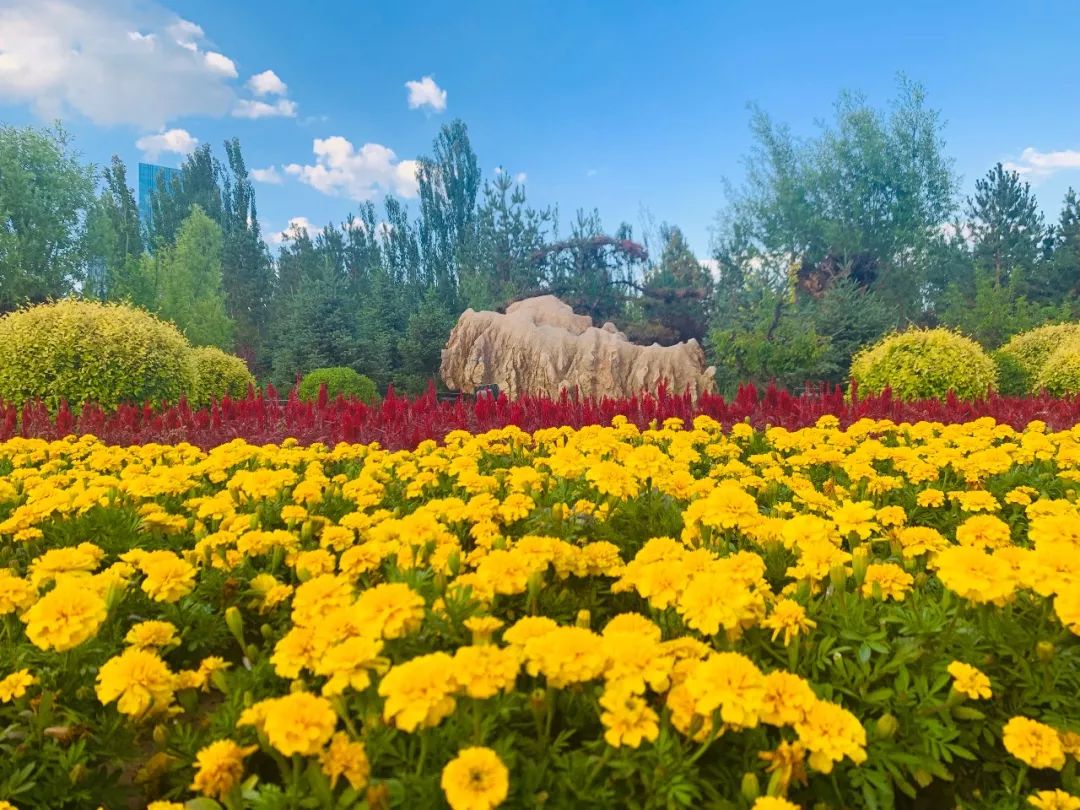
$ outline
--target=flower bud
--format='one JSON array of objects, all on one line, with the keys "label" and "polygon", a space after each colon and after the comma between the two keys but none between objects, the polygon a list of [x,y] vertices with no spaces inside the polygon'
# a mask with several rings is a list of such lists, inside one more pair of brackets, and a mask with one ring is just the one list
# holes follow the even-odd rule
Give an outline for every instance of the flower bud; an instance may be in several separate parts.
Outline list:
[{"label": "flower bud", "polygon": [[749,771],[742,776],[740,791],[742,796],[750,802],[761,796],[760,784],[756,773]]},{"label": "flower bud", "polygon": [[896,734],[899,728],[899,722],[895,716],[890,713],[886,713],[877,720],[875,726],[875,733],[879,739],[892,739]]},{"label": "flower bud", "polygon": [[1055,647],[1053,643],[1048,641],[1039,641],[1036,646],[1036,654],[1039,660],[1044,663],[1049,663],[1055,655]]},{"label": "flower bud", "polygon": [[371,810],[387,810],[390,806],[390,791],[388,786],[380,783],[371,785],[367,788],[366,797],[366,803]]},{"label": "flower bud", "polygon": [[239,609],[235,606],[229,606],[225,612],[225,621],[230,632],[242,649],[245,645],[243,619]]},{"label": "flower bud", "polygon": [[575,623],[578,628],[589,629],[591,622],[591,616],[590,611],[586,609],[581,609],[577,614],[576,621]]}]

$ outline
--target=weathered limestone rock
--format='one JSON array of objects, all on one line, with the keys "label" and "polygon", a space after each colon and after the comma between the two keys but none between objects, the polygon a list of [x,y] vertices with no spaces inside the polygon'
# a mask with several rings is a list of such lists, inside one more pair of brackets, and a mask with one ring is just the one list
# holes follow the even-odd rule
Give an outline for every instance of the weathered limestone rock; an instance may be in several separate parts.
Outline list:
[{"label": "weathered limestone rock", "polygon": [[494,384],[511,397],[529,394],[556,396],[563,390],[578,391],[582,396],[620,398],[656,390],[662,380],[672,392],[689,391],[694,397],[713,390],[715,367],[706,368],[704,352],[695,339],[669,347],[634,345],[609,322],[597,329],[588,316],[576,315],[569,306],[550,294],[510,304],[505,314],[488,311],[465,310],[454,329],[442,354],[440,374],[448,387],[470,394],[479,386]]}]

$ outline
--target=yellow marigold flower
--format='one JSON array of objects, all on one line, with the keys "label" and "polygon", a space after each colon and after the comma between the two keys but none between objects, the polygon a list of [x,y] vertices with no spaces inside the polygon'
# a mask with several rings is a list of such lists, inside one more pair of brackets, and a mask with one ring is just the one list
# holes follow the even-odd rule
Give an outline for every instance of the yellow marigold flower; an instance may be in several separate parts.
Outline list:
[{"label": "yellow marigold flower", "polygon": [[290,562],[300,579],[305,580],[315,576],[334,573],[336,563],[334,555],[324,549],[313,549],[313,550],[298,552],[293,555]]},{"label": "yellow marigold flower", "polygon": [[0,569],[0,615],[5,615],[23,610],[32,605],[37,597],[37,590],[27,581],[19,577],[8,569]]},{"label": "yellow marigold flower", "polygon": [[676,659],[674,653],[659,642],[659,627],[655,636],[628,631],[622,632],[609,632],[611,626],[610,622],[602,637],[603,652],[607,663],[604,676],[609,684],[614,683],[637,694],[643,693],[647,686],[658,692],[667,691]]},{"label": "yellow marigold flower", "polygon": [[555,688],[560,688],[573,683],[579,683],[595,679],[603,673],[606,661],[600,637],[589,630],[577,627],[558,627],[526,644],[524,649],[529,675],[544,675],[549,685]]},{"label": "yellow marigold flower", "polygon": [[1059,770],[1065,765],[1065,753],[1058,732],[1050,726],[1022,716],[1015,716],[1005,724],[1003,732],[1003,743],[1007,752],[1032,768],[1050,768]]},{"label": "yellow marigold flower", "polygon": [[1074,583],[1060,591],[1054,600],[1053,604],[1055,613],[1063,625],[1069,628],[1072,633],[1080,635],[1080,583]]},{"label": "yellow marigold flower", "polygon": [[984,490],[974,490],[955,493],[955,499],[964,512],[978,512],[982,511],[989,512],[999,511],[1001,507],[996,498],[990,493]]},{"label": "yellow marigold flower", "polygon": [[877,515],[872,503],[868,501],[853,502],[845,501],[833,510],[831,516],[841,536],[846,537],[853,533],[864,540],[869,538],[879,527],[875,519]]},{"label": "yellow marigold flower", "polygon": [[329,677],[322,689],[323,695],[334,696],[342,694],[347,687],[360,692],[371,684],[371,672],[385,671],[388,662],[380,656],[383,646],[382,640],[363,637],[351,637],[344,640],[325,651],[314,663],[314,673]]},{"label": "yellow marigold flower", "polygon": [[155,601],[174,603],[194,589],[196,568],[172,552],[164,551],[154,551],[146,554],[138,565],[145,575],[141,588]]},{"label": "yellow marigold flower", "polygon": [[799,740],[809,753],[809,765],[821,773],[830,773],[835,763],[841,761],[846,755],[856,766],[866,760],[866,736],[865,729],[854,715],[836,704],[819,700],[805,712],[804,719],[794,726]]},{"label": "yellow marigold flower", "polygon": [[463,748],[456,757],[443,768],[440,784],[452,810],[491,810],[501,804],[507,797],[509,790],[509,771],[493,750],[482,747]]},{"label": "yellow marigold flower", "polygon": [[351,740],[345,732],[336,732],[328,745],[319,755],[319,761],[322,771],[330,780],[331,788],[335,787],[338,780],[342,775],[354,790],[359,791],[366,787],[370,774],[370,766],[363,743]]},{"label": "yellow marigold flower", "polygon": [[30,641],[41,649],[62,652],[76,647],[95,635],[108,614],[105,599],[91,589],[81,586],[75,579],[65,578],[59,582],[53,590],[46,594],[24,613],[22,618],[26,625],[26,634]]},{"label": "yellow marigold flower", "polygon": [[484,645],[460,647],[454,654],[452,677],[470,698],[483,699],[489,698],[501,692],[511,692],[514,688],[521,664],[519,651],[513,648],[502,648],[489,644]]},{"label": "yellow marigold flower", "polygon": [[781,797],[764,796],[756,799],[751,810],[800,810],[799,806]]},{"label": "yellow marigold flower", "polygon": [[880,524],[885,527],[897,527],[905,525],[907,518],[906,512],[902,506],[892,505],[877,510],[877,519]]},{"label": "yellow marigold flower", "polygon": [[775,642],[782,632],[784,646],[789,645],[798,635],[816,627],[816,622],[808,618],[804,608],[796,601],[787,598],[783,598],[776,601],[769,616],[761,622],[762,626],[773,631],[771,638]]},{"label": "yellow marigold flower", "polygon": [[244,770],[243,759],[256,750],[257,746],[242,747],[227,739],[213,742],[199,751],[196,756],[196,772],[191,788],[206,796],[223,798],[242,780]]},{"label": "yellow marigold flower", "polygon": [[962,545],[975,546],[990,549],[1002,548],[1010,545],[1012,541],[1009,525],[996,516],[979,514],[970,517],[958,526],[956,530],[957,541]]},{"label": "yellow marigold flower", "polygon": [[[185,805],[180,803],[168,801],[154,801],[147,805],[146,810],[185,810]],[[2,810],[2,805],[0,805],[0,810]]]},{"label": "yellow marigold flower", "polygon": [[643,740],[652,742],[657,739],[659,732],[659,716],[641,697],[618,685],[614,686],[609,684],[598,701],[602,709],[601,720],[606,730],[604,736],[606,742],[613,747],[627,746],[633,748],[638,748]]},{"label": "yellow marigold flower", "polygon": [[920,491],[916,498],[916,502],[920,507],[929,508],[937,508],[943,506],[946,500],[945,493],[938,489],[931,488]]},{"label": "yellow marigold flower", "polygon": [[949,546],[948,540],[938,531],[930,527],[920,526],[907,526],[896,531],[894,535],[900,544],[904,559],[911,559],[926,553],[934,554]]},{"label": "yellow marigold flower", "polygon": [[800,676],[779,669],[764,676],[764,689],[762,701],[761,716],[762,722],[776,726],[792,726],[803,720],[806,712],[816,703],[817,699],[810,685]]},{"label": "yellow marigold flower", "polygon": [[987,699],[992,697],[991,685],[987,676],[978,669],[960,661],[953,661],[947,668],[948,673],[954,678],[953,688],[958,692],[972,699]]},{"label": "yellow marigold flower", "polygon": [[286,757],[296,754],[311,756],[317,754],[330,739],[337,723],[337,716],[328,700],[307,692],[295,692],[283,697],[263,701],[262,728],[273,747]]},{"label": "yellow marigold flower", "polygon": [[503,620],[497,618],[492,616],[474,616],[464,620],[464,626],[469,630],[472,635],[472,640],[474,644],[482,644],[489,643],[493,634],[501,628],[504,624]]},{"label": "yellow marigold flower", "polygon": [[131,647],[143,650],[168,647],[178,644],[179,640],[176,636],[176,627],[168,621],[149,620],[135,624],[127,633],[124,640]]},{"label": "yellow marigold flower", "polygon": [[379,683],[378,693],[386,699],[383,713],[384,719],[403,731],[412,732],[421,726],[434,727],[455,710],[456,703],[453,695],[458,686],[452,679],[453,659],[445,653],[438,652],[420,656],[392,667]]},{"label": "yellow marigold flower", "polygon": [[60,574],[89,574],[95,570],[104,556],[104,551],[92,543],[85,542],[73,547],[61,548],[48,550],[38,557],[30,564],[29,579],[36,589],[56,579]]},{"label": "yellow marigold flower", "polygon": [[805,768],[805,749],[802,744],[796,741],[792,743],[782,741],[775,750],[759,752],[758,757],[769,764],[766,769],[767,773],[773,774],[772,779],[777,782],[781,792],[786,792],[791,783],[803,784],[808,780]]},{"label": "yellow marigold flower", "polygon": [[1028,798],[1027,803],[1038,810],[1080,810],[1080,799],[1060,789],[1040,790]]},{"label": "yellow marigold flower", "polygon": [[424,599],[404,583],[383,583],[362,592],[355,604],[355,612],[358,623],[365,628],[369,634],[388,639],[400,638],[413,632],[419,628],[424,616]]},{"label": "yellow marigold flower", "polygon": [[866,575],[861,590],[863,597],[878,597],[884,600],[891,598],[900,601],[904,600],[913,583],[913,577],[896,564],[892,563],[875,563],[867,566]]},{"label": "yellow marigold flower", "polygon": [[718,708],[723,722],[735,727],[750,728],[758,724],[763,706],[765,687],[764,676],[751,660],[737,653],[713,653],[705,660],[695,664],[686,678],[685,685],[691,698],[695,701],[695,713],[709,718]]},{"label": "yellow marigold flower", "polygon": [[7,703],[24,696],[28,688],[38,682],[36,677],[27,669],[21,669],[0,680],[0,703]]},{"label": "yellow marigold flower", "polygon": [[660,642],[662,635],[662,631],[656,624],[640,613],[632,612],[618,614],[608,621],[601,634],[606,637],[613,634],[630,633]]},{"label": "yellow marigold flower", "polygon": [[174,675],[162,659],[154,652],[130,648],[110,659],[99,670],[96,691],[99,699],[104,705],[117,700],[117,709],[123,714],[138,718],[148,714],[155,714],[166,710],[173,701],[175,682]]},{"label": "yellow marigold flower", "polygon": [[954,546],[943,551],[936,557],[937,576],[945,586],[962,597],[976,603],[1004,604],[1012,597],[1017,583],[1015,574],[1010,565],[1002,559],[987,554],[978,548],[966,546]]}]

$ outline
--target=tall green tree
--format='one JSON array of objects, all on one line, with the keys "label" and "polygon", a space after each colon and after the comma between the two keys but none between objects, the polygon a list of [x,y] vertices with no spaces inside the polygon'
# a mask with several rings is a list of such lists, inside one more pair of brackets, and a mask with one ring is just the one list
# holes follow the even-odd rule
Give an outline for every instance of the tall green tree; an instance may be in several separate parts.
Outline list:
[{"label": "tall green tree", "polygon": [[39,302],[47,298],[61,296],[77,289],[85,275],[85,218],[94,201],[95,171],[93,166],[82,163],[67,133],[58,125],[51,129],[23,128],[0,125],[0,311],[9,310],[24,302]]},{"label": "tall green tree", "polygon": [[88,257],[88,275],[85,293],[104,300],[126,300],[144,307],[153,306],[153,290],[146,275],[142,271],[142,257],[145,247],[138,209],[133,189],[127,185],[126,166],[118,156],[114,155],[110,164],[102,173],[103,186],[97,199],[87,215],[86,230]]},{"label": "tall green tree", "polygon": [[696,257],[678,227],[663,225],[660,230],[662,246],[659,262],[645,273],[641,304],[644,320],[654,326],[654,338],[664,345],[691,339],[703,340],[709,328],[709,304],[712,294],[712,276]]},{"label": "tall green tree", "polygon": [[149,225],[149,241],[152,247],[161,244],[173,244],[180,226],[189,215],[192,206],[196,205],[220,227],[225,227],[224,205],[221,184],[222,168],[220,163],[213,155],[209,144],[204,144],[192,152],[181,165],[178,174],[167,180],[162,175],[151,197],[151,221]]},{"label": "tall green tree", "polygon": [[420,158],[417,176],[420,210],[418,233],[428,281],[434,285],[442,302],[449,307],[456,306],[458,263],[471,234],[471,229],[476,216],[476,203],[481,184],[481,175],[476,154],[472,148],[465,124],[458,119],[442,127],[434,142],[432,156]]},{"label": "tall green tree", "polygon": [[273,292],[274,276],[269,254],[261,233],[254,192],[241,151],[239,140],[234,138],[225,143],[228,170],[222,173],[222,274],[226,311],[235,325],[236,352],[247,359],[252,368],[260,371],[265,369],[268,359],[265,355],[269,307]]},{"label": "tall green tree", "polygon": [[945,154],[940,113],[927,106],[924,89],[901,77],[898,94],[886,111],[877,110],[861,95],[846,92],[837,102],[834,119],[816,136],[803,141],[755,107],[750,124],[755,143],[747,162],[747,182],[741,190],[732,192],[730,205],[721,215],[718,251],[745,263],[741,271],[769,275],[785,287],[792,267],[804,292],[818,295],[836,278],[847,277],[876,292],[895,307],[898,321],[918,319],[922,315],[924,286],[929,267],[929,252],[937,229],[955,210],[957,179]]},{"label": "tall green tree", "polygon": [[976,181],[974,195],[968,198],[966,209],[972,231],[973,253],[976,264],[987,271],[995,284],[1008,287],[1015,274],[1020,282],[1020,290],[1030,286],[1039,286],[1036,271],[1045,232],[1043,217],[1029,183],[1022,181],[1018,172],[1007,170],[999,162],[985,176]]},{"label": "tall green tree", "polygon": [[234,326],[226,311],[222,283],[222,266],[221,262],[223,238],[221,228],[196,204],[177,230],[175,245],[160,249],[157,256],[157,311],[163,317],[174,322],[194,345],[216,346],[228,350],[233,346]]},{"label": "tall green tree", "polygon": [[524,187],[514,182],[509,173],[501,172],[485,185],[477,213],[471,239],[460,264],[459,280],[462,305],[478,309],[498,309],[525,293],[538,288],[541,284],[539,256],[543,251],[554,223],[554,215],[550,209],[534,209],[528,205]]}]

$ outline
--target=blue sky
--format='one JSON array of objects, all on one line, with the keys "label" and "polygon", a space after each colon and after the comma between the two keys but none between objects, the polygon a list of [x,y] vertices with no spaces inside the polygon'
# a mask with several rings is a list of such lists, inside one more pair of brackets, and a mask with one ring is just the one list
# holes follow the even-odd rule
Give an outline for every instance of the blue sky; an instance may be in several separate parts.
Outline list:
[{"label": "blue sky", "polygon": [[580,208],[598,208],[609,230],[625,219],[640,233],[643,214],[682,226],[698,256],[708,256],[710,226],[724,202],[723,178],[741,182],[742,160],[749,147],[747,102],[755,102],[802,135],[811,135],[842,89],[858,90],[882,105],[893,94],[898,70],[923,84],[947,121],[946,138],[966,193],[996,160],[1011,162],[1026,172],[1052,220],[1068,185],[1080,186],[1080,107],[1075,77],[1079,66],[1080,8],[1069,2],[676,2],[654,3],[598,2],[263,2],[91,0],[0,0],[0,121],[20,124],[63,119],[86,158],[104,163],[114,151],[132,165],[142,158],[177,166],[191,144],[240,137],[249,166],[271,181],[257,183],[260,219],[271,234],[298,217],[315,225],[340,221],[361,199],[412,193],[408,161],[426,152],[443,121],[465,120],[486,175],[499,166],[522,176],[532,202],[558,205],[564,223]]}]

